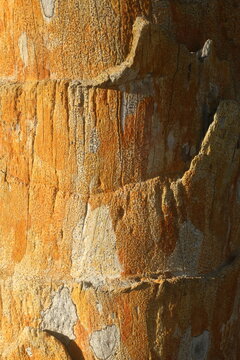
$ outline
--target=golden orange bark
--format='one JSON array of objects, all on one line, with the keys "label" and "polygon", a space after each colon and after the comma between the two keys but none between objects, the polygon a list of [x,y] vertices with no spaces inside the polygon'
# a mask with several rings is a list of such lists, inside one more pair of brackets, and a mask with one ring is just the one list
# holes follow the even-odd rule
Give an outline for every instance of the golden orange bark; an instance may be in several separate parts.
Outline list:
[{"label": "golden orange bark", "polygon": [[87,359],[114,360],[238,360],[240,349],[240,283],[239,279],[240,265],[240,116],[239,93],[240,69],[240,7],[235,0],[175,0],[34,0],[30,2],[0,0],[0,218],[0,353],[3,360]]}]

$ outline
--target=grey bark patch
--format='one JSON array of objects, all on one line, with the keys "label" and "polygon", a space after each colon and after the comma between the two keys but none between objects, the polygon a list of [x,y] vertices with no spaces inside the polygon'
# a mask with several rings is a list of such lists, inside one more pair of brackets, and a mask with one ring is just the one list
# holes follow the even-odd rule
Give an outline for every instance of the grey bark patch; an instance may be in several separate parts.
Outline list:
[{"label": "grey bark patch", "polygon": [[89,152],[93,153],[97,153],[98,150],[100,145],[100,141],[98,136],[97,129],[95,128],[93,128],[91,132],[90,139],[89,148]]},{"label": "grey bark patch", "polygon": [[199,257],[201,252],[201,248],[204,237],[203,233],[198,229],[188,220],[180,225],[179,238],[175,249],[169,257],[168,262],[168,266],[173,272],[178,273],[184,273],[184,275],[192,275],[196,274],[199,260]]},{"label": "grey bark patch", "polygon": [[45,17],[50,19],[51,18],[53,17],[55,9],[55,1],[57,0],[41,0],[42,9]]},{"label": "grey bark patch", "polygon": [[121,109],[121,126],[123,131],[124,131],[125,123],[126,118],[130,115],[136,115],[136,113],[138,106],[142,100],[143,100],[148,96],[153,95],[154,91],[153,86],[153,82],[151,77],[146,77],[143,79],[138,81],[134,81],[129,84],[129,87],[127,92],[125,88],[126,87],[121,86],[120,88],[122,92]]},{"label": "grey bark patch", "polygon": [[71,298],[69,289],[65,287],[61,287],[59,291],[55,293],[53,297],[51,306],[46,310],[42,312],[42,322],[40,326],[41,330],[46,330],[54,332],[65,335],[71,340],[75,339],[74,331],[74,326],[76,323],[78,318],[77,317],[76,308]]},{"label": "grey bark patch", "polygon": [[169,134],[167,140],[168,149],[173,150],[174,150],[176,143],[176,139],[172,130]]},{"label": "grey bark patch", "polygon": [[185,143],[182,147],[182,157],[183,161],[185,161],[186,162],[191,160],[190,153],[190,147],[189,143]]},{"label": "grey bark patch", "polygon": [[183,161],[188,162],[186,161],[190,161],[196,154],[196,148],[193,144],[191,147],[189,143],[185,143],[184,145],[183,143],[182,150],[182,157]]},{"label": "grey bark patch", "polygon": [[21,58],[23,62],[25,67],[28,66],[28,45],[27,35],[24,31],[19,38],[18,40],[18,44],[20,55]]},{"label": "grey bark patch", "polygon": [[137,109],[137,107],[139,103],[139,98],[138,94],[133,93],[129,93],[123,92],[122,97],[121,117],[121,126],[123,131],[124,131],[125,125],[125,119],[130,115],[134,115]]},{"label": "grey bark patch", "polygon": [[192,338],[191,349],[191,354],[192,360],[205,360],[208,352],[209,346],[209,332],[207,331],[205,331],[200,335]]},{"label": "grey bark patch", "polygon": [[102,285],[108,279],[115,279],[120,277],[122,269],[118,256],[116,245],[116,237],[109,208],[107,206],[103,205],[93,210],[92,211],[90,205],[88,205],[85,217],[81,220],[74,230],[73,235],[74,241],[72,251],[72,276],[78,281],[83,281],[85,287],[97,287]]},{"label": "grey bark patch", "polygon": [[209,331],[205,330],[203,333],[198,336],[194,337],[191,336],[191,327],[189,327],[186,331],[182,337],[178,356],[178,360],[206,360],[209,348],[210,342],[210,335]]},{"label": "grey bark patch", "polygon": [[93,351],[95,356],[100,360],[104,360],[108,359],[116,353],[119,347],[120,343],[120,333],[119,328],[115,325],[110,325],[112,326],[107,326],[104,328],[100,330],[93,332],[90,336],[90,345]]}]

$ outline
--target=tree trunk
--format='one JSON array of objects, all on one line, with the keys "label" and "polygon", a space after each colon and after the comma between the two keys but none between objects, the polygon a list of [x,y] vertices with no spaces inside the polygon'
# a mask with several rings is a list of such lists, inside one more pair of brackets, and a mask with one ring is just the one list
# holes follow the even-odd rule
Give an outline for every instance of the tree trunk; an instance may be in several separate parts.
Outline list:
[{"label": "tree trunk", "polygon": [[2,360],[68,360],[108,360],[238,360],[240,351],[240,225],[240,61],[240,7],[236,0],[70,0],[66,1],[54,0],[10,1],[0,0],[0,211],[0,352]]}]

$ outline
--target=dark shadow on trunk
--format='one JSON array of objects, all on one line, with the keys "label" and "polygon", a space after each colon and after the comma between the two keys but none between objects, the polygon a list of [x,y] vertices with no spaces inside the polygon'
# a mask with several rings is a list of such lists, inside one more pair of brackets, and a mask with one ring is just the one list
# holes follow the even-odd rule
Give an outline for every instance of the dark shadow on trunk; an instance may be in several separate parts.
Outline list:
[{"label": "dark shadow on trunk", "polygon": [[50,335],[54,337],[62,343],[66,349],[72,360],[84,360],[84,357],[81,350],[78,346],[75,341],[70,339],[66,336],[60,333],[57,333],[57,332],[45,329],[44,331]]}]

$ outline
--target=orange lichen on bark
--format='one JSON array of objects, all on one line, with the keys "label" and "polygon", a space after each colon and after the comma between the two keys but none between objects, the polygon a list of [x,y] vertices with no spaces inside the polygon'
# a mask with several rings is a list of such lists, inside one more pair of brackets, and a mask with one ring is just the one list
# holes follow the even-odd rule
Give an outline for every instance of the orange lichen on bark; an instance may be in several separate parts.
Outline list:
[{"label": "orange lichen on bark", "polygon": [[167,1],[145,0],[103,1],[85,0],[81,1],[35,0],[31,2],[0,0],[0,112],[0,355],[4,360],[27,359],[69,359],[67,352],[75,359],[146,360],[235,359],[240,349],[239,301],[240,297],[239,274],[240,155],[239,56],[237,22],[240,13],[236,1]]}]

